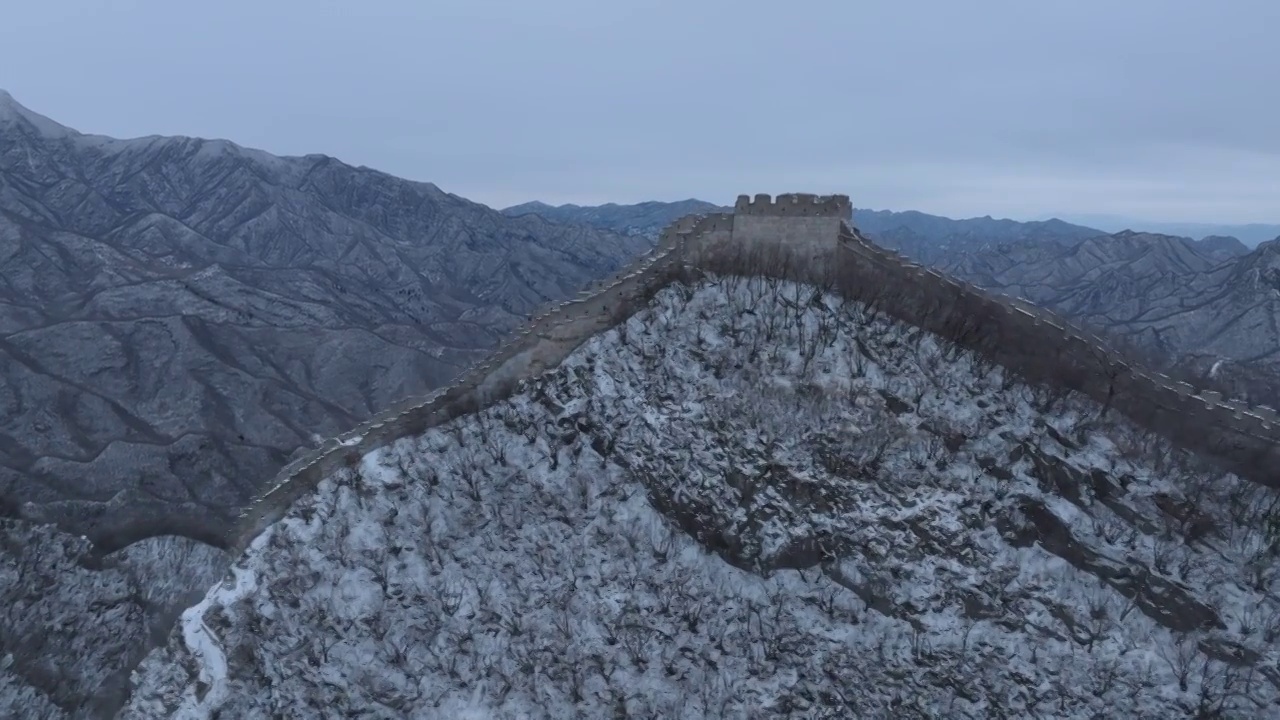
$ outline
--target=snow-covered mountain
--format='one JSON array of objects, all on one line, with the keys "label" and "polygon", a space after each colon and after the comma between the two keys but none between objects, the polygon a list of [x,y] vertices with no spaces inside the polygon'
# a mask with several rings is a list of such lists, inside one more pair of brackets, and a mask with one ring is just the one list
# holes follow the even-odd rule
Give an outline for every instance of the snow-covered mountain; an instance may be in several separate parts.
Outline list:
[{"label": "snow-covered mountain", "polygon": [[[232,520],[271,476],[297,452],[409,397],[419,396],[447,382],[541,307],[622,266],[653,243],[590,228],[557,225],[536,217],[512,218],[438,189],[317,155],[283,158],[223,141],[180,137],[112,138],[83,134],[33,112],[0,90],[0,537],[7,539],[0,565],[0,717],[11,697],[36,697],[76,718],[120,695],[129,666],[144,651],[151,624],[171,619],[178,592],[160,596],[147,589],[190,581],[198,593],[226,566],[220,547]],[[134,553],[131,544],[147,539],[143,546],[170,543],[168,550]]]},{"label": "snow-covered mountain", "polygon": [[0,362],[16,412],[0,415],[0,429],[13,441],[0,444],[6,474],[0,495],[110,551],[147,535],[175,532],[216,543],[239,504],[258,491],[251,480],[268,476],[313,435],[329,436],[405,397],[420,395],[448,381],[544,303],[561,300],[651,246],[647,241],[527,218],[511,218],[423,183],[414,183],[322,156],[283,158],[218,140],[158,137],[124,140],[82,135],[20,106],[8,94],[0,97]]},{"label": "snow-covered mountain", "polygon": [[508,399],[390,444],[333,473],[254,540],[223,581],[185,615],[167,645],[142,662],[125,718],[263,717],[478,718],[657,717],[701,718],[1280,717],[1280,606],[1270,505],[1274,491],[1237,479],[1076,393],[1026,384],[982,356],[821,287],[758,277],[695,275],[666,286],[625,322],[593,337],[551,370],[527,381]]}]

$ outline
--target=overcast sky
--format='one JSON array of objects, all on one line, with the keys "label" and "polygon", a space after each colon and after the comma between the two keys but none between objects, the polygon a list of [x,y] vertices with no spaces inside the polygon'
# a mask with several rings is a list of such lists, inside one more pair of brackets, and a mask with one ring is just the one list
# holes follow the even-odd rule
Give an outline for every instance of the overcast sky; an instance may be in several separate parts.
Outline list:
[{"label": "overcast sky", "polygon": [[727,204],[740,192],[846,191],[858,207],[922,210],[954,216],[995,215],[1026,219],[1058,214],[1114,214],[1163,221],[1280,222],[1280,0],[819,0],[767,3],[750,0],[365,0],[222,0],[197,4],[170,0],[6,2],[0,22],[0,85],[29,108],[82,131],[118,136],[177,134],[225,138],[280,154],[322,153],[417,180],[499,207],[528,200],[588,203],[698,197]]}]

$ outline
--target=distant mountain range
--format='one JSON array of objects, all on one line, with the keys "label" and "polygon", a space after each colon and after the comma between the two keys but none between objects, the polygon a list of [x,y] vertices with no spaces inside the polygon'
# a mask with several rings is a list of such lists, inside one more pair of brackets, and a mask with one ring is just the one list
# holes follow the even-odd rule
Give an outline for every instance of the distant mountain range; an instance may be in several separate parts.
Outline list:
[{"label": "distant mountain range", "polygon": [[589,225],[628,235],[639,235],[654,238],[670,223],[687,215],[727,211],[723,207],[701,200],[689,199],[684,201],[666,202],[652,201],[629,205],[607,204],[596,206],[582,206],[571,204],[555,206],[536,201],[513,206],[501,211],[509,217],[522,217],[536,215],[555,222]]},{"label": "distant mountain range", "polygon": [[1028,242],[1068,246],[1089,238],[1105,235],[1102,231],[1057,220],[1024,223],[1011,220],[987,217],[956,220],[914,211],[897,212],[854,209],[853,224],[886,246],[930,264],[944,263],[949,257],[959,257],[977,250],[1009,243]]},{"label": "distant mountain range", "polygon": [[[564,298],[650,247],[648,239],[530,217],[513,218],[446,192],[318,155],[283,158],[218,140],[156,137],[122,140],[82,134],[30,111],[0,91],[0,532],[16,565],[49,577],[38,604],[22,601],[36,575],[12,584],[0,573],[0,601],[11,615],[0,617],[0,648],[29,648],[0,664],[0,716],[7,687],[14,684],[73,714],[91,697],[104,698],[145,635],[146,619],[164,616],[174,599],[155,600],[148,587],[182,586],[192,553],[173,535],[219,544],[233,515],[299,447],[338,432],[405,397],[421,395],[451,379],[542,304]],[[133,562],[106,554],[148,536],[168,536]],[[34,522],[55,522],[68,534],[51,540],[49,528],[26,530]]]},{"label": "distant mountain range", "polygon": [[1261,223],[1245,224],[1181,223],[1157,222],[1112,215],[1073,215],[1065,216],[1068,221],[1105,229],[1109,232],[1118,232],[1128,229],[1150,233],[1202,239],[1214,236],[1228,236],[1236,238],[1249,247],[1254,247],[1263,242],[1280,238],[1280,224],[1265,224]]}]

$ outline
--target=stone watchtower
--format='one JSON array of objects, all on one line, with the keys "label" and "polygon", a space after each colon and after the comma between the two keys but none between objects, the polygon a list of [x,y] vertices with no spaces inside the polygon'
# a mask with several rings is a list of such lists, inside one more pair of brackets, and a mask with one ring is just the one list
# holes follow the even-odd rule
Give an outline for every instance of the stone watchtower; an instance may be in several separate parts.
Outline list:
[{"label": "stone watchtower", "polygon": [[815,250],[830,250],[839,234],[841,222],[852,221],[852,205],[848,195],[831,195],[821,196],[805,193],[780,194],[774,202],[768,194],[757,194],[753,201],[748,195],[739,195],[735,205],[733,219],[733,237],[735,242],[783,242],[794,245],[813,245]]}]

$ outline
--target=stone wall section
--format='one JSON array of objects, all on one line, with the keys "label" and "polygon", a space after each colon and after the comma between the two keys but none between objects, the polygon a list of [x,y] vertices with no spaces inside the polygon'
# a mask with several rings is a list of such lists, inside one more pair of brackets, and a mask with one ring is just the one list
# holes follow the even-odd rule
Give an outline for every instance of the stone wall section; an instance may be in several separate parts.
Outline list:
[{"label": "stone wall section", "polygon": [[845,295],[874,295],[878,288],[910,287],[908,302],[887,298],[881,307],[890,314],[954,341],[1034,382],[1043,382],[1078,391],[1127,416],[1133,423],[1165,436],[1181,446],[1224,462],[1230,470],[1257,483],[1280,488],[1280,428],[1274,409],[1222,398],[1218,392],[1202,391],[1145,368],[1108,345],[1102,338],[1044,309],[991,294],[913,263],[898,254],[874,245],[846,226],[837,245],[846,257],[839,262],[839,288]]},{"label": "stone wall section", "polygon": [[240,516],[228,543],[230,551],[237,554],[302,496],[312,491],[322,479],[343,468],[356,466],[364,455],[404,437],[416,435],[461,416],[474,413],[512,396],[523,381],[554,367],[589,338],[627,319],[684,271],[682,250],[690,233],[715,234],[706,220],[688,223],[689,230],[663,239],[659,246],[610,279],[595,292],[562,303],[538,315],[486,358],[469,369],[451,384],[423,398],[401,402],[351,430],[325,442],[283,468],[268,487]]},{"label": "stone wall section", "polygon": [[772,202],[768,195],[740,196],[733,212],[681,218],[664,231],[654,249],[611,277],[594,284],[575,298],[537,313],[523,329],[445,388],[423,398],[404,401],[338,437],[330,439],[281,470],[264,493],[242,514],[228,546],[239,553],[264,529],[284,515],[290,505],[340,468],[355,466],[367,452],[507,399],[522,383],[554,367],[589,338],[628,319],[666,285],[700,271],[773,277],[815,284],[879,308],[891,316],[944,337],[1033,382],[1049,383],[1085,394],[1188,449],[1216,458],[1243,478],[1280,488],[1280,425],[1272,408],[1249,406],[1148,371],[1125,359],[1097,336],[1039,308],[987,293],[869,242],[845,223],[852,212],[848,197],[787,194]]}]

